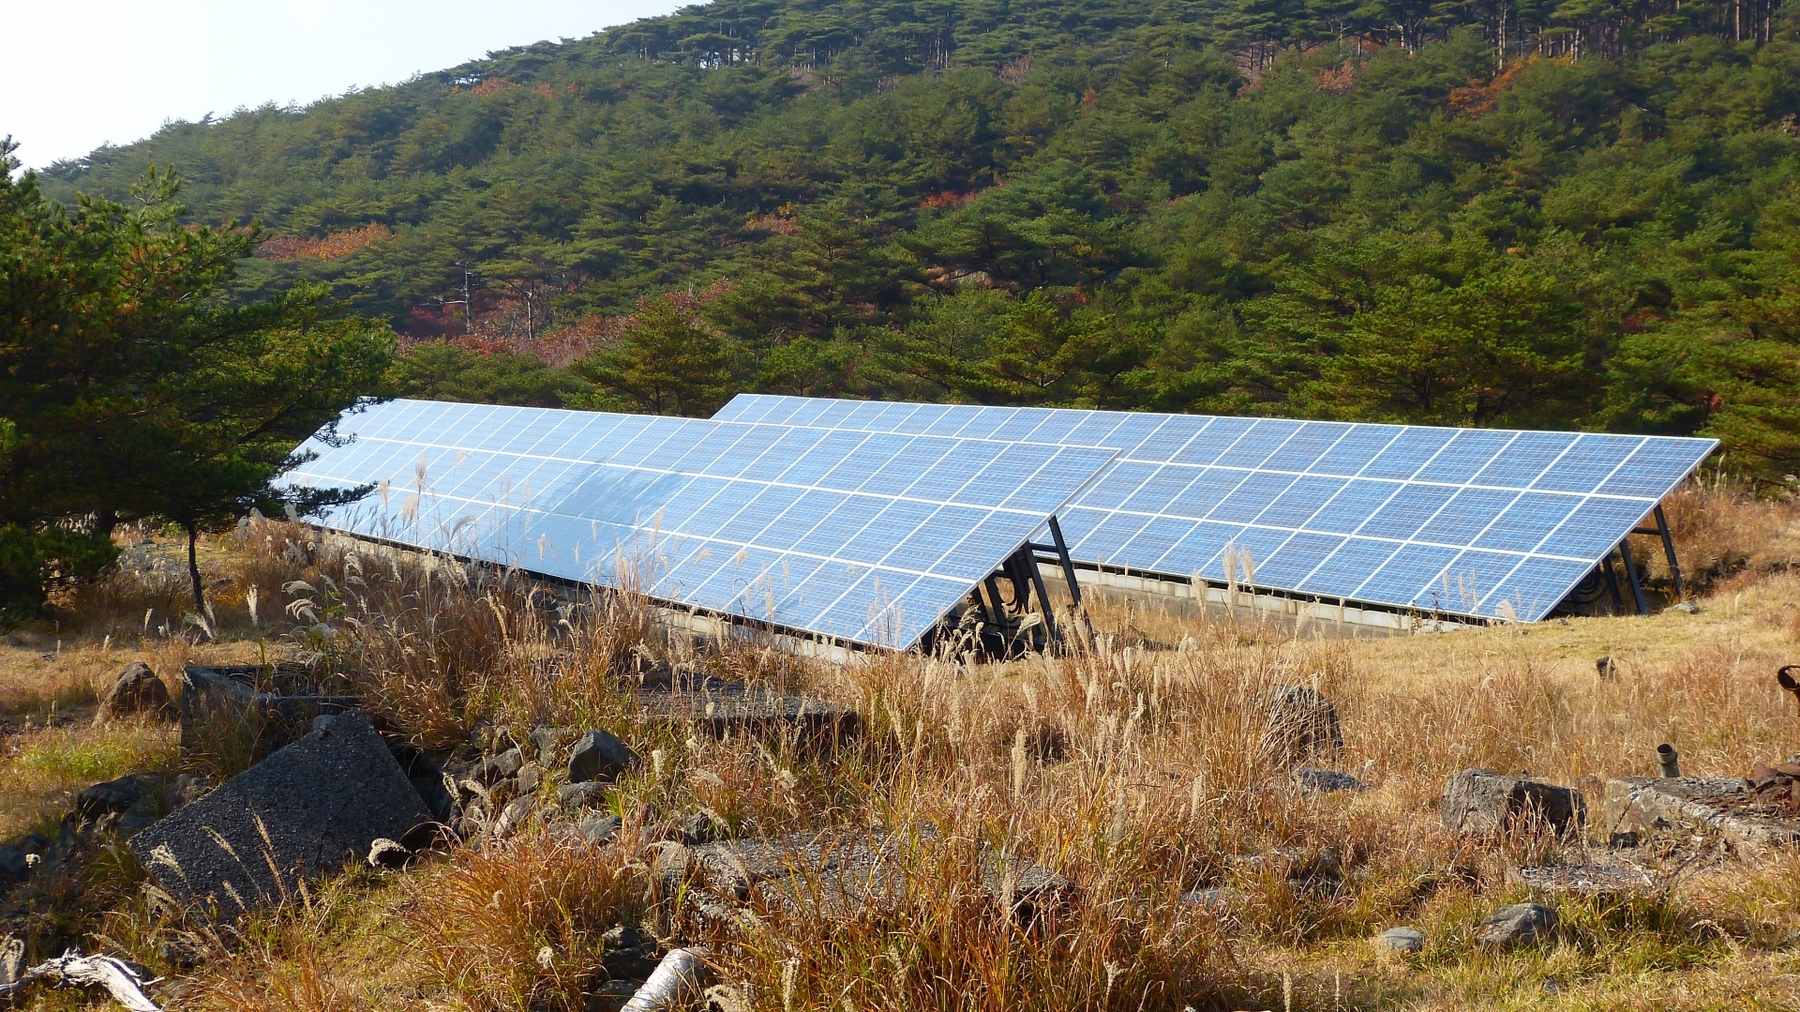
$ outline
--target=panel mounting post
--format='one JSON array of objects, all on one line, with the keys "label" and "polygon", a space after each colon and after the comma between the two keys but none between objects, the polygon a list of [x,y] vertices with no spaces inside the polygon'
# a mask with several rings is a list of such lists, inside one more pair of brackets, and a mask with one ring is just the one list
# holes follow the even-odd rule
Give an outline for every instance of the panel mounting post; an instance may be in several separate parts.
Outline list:
[{"label": "panel mounting post", "polygon": [[1603,559],[1600,565],[1610,590],[1610,595],[1614,605],[1615,613],[1624,613],[1624,603],[1616,571],[1613,566],[1612,555],[1610,550]]},{"label": "panel mounting post", "polygon": [[1067,582],[1074,606],[1081,606],[1081,593],[1072,561],[1057,517],[1053,513],[1048,519],[1048,525],[1055,551]]},{"label": "panel mounting post", "polygon": [[1026,557],[1030,580],[1037,596],[1046,630],[1046,645],[1059,648],[1062,644],[1060,633],[1055,624],[1051,602],[1036,561],[1035,555],[1027,548]]},{"label": "panel mounting post", "polygon": [[1623,562],[1628,581],[1633,593],[1638,614],[1643,615],[1648,614],[1648,605],[1636,565],[1629,552],[1628,537],[1619,543],[1618,550]]},{"label": "panel mounting post", "polygon": [[1671,572],[1673,585],[1677,601],[1685,601],[1685,589],[1671,533],[1662,504],[1659,502],[1654,508],[1653,512],[1664,549],[1667,562]]}]

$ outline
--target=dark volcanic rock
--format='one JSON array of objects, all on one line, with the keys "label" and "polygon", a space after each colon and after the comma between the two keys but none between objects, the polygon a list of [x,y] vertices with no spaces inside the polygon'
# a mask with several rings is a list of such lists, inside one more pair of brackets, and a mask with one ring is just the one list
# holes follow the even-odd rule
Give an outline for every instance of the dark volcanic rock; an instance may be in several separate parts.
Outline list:
[{"label": "dark volcanic rock", "polygon": [[1585,806],[1578,790],[1471,768],[1456,774],[1448,784],[1442,807],[1442,821],[1450,830],[1481,836],[1491,836],[1512,829],[1542,826],[1560,834],[1580,829],[1585,817]]},{"label": "dark volcanic rock", "polygon": [[30,877],[32,864],[26,851],[20,847],[8,844],[0,847],[0,886],[6,886],[22,882]]},{"label": "dark volcanic rock", "polygon": [[147,799],[161,800],[160,796],[164,789],[165,778],[158,774],[132,774],[93,785],[78,793],[75,810],[84,818],[95,819],[107,813],[123,813],[131,810]]},{"label": "dark volcanic rock", "polygon": [[585,819],[579,824],[578,831],[583,841],[590,845],[597,846],[607,843],[616,837],[622,827],[622,819],[617,816],[596,816]]},{"label": "dark volcanic rock", "polygon": [[567,779],[571,784],[603,780],[612,780],[639,764],[639,757],[617,737],[604,730],[592,730],[578,738],[571,749]]},{"label": "dark volcanic rock", "polygon": [[1339,718],[1334,705],[1321,694],[1307,686],[1289,685],[1272,687],[1268,695],[1269,706],[1261,746],[1263,753],[1281,765],[1335,760],[1343,753],[1344,745]]},{"label": "dark volcanic rock", "polygon": [[695,845],[713,842],[726,836],[728,828],[714,816],[705,811],[692,813],[679,821],[674,827],[673,835],[684,844]]},{"label": "dark volcanic rock", "polygon": [[1332,770],[1309,767],[1300,767],[1291,771],[1291,778],[1295,785],[1304,791],[1315,793],[1360,792],[1368,789],[1368,785],[1354,775]]},{"label": "dark volcanic rock", "polygon": [[164,890],[193,907],[211,905],[227,917],[296,896],[298,882],[366,856],[375,838],[400,839],[432,817],[365,714],[343,713],[325,728],[305,736],[133,838],[128,845]]},{"label": "dark volcanic rock", "polygon": [[590,781],[563,785],[557,789],[557,801],[566,808],[578,808],[603,802],[608,790],[608,784]]},{"label": "dark volcanic rock", "polygon": [[311,687],[309,673],[302,667],[282,665],[267,667],[240,665],[185,668],[180,712],[182,752],[186,755],[220,755],[243,752],[250,761],[261,759],[295,739],[311,733],[316,717],[357,709],[361,701],[354,695],[320,693]]},{"label": "dark volcanic rock", "polygon": [[1555,932],[1558,917],[1552,908],[1534,903],[1521,903],[1504,907],[1482,923],[1480,937],[1482,944],[1495,947],[1508,947],[1529,942]]},{"label": "dark volcanic rock", "polygon": [[146,713],[159,718],[171,715],[173,710],[171,697],[166,686],[150,667],[142,662],[133,662],[124,669],[99,704],[96,720],[101,722],[133,714]]}]

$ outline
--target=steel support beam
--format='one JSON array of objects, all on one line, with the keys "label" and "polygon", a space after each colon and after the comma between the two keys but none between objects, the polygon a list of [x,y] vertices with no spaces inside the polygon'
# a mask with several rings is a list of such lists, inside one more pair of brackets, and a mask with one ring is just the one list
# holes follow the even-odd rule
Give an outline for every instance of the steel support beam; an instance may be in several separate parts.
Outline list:
[{"label": "steel support beam", "polygon": [[1659,502],[1653,510],[1669,568],[1671,572],[1673,586],[1677,601],[1685,601],[1685,588],[1670,530],[1663,507]]},{"label": "steel support beam", "polygon": [[1627,537],[1619,543],[1618,550],[1622,559],[1628,582],[1632,590],[1638,614],[1647,615],[1649,610],[1647,601],[1636,565],[1630,554]]}]

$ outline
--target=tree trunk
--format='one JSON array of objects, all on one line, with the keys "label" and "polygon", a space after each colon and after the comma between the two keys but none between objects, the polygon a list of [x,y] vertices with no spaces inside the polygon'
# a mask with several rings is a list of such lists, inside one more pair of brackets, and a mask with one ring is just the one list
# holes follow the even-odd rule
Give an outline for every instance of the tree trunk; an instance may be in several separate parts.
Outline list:
[{"label": "tree trunk", "polygon": [[193,525],[184,525],[188,535],[188,567],[197,614],[205,614],[205,605],[201,575],[197,562],[197,547],[198,527]]}]

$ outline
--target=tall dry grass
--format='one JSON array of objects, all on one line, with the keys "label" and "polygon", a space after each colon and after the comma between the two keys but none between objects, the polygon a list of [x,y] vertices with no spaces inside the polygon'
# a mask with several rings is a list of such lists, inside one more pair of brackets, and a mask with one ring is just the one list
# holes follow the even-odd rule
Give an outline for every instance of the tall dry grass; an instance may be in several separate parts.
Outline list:
[{"label": "tall dry grass", "polygon": [[[1382,643],[1294,636],[1277,628],[1175,619],[1095,596],[1066,653],[991,664],[970,656],[867,655],[845,665],[803,660],[747,636],[701,646],[656,624],[637,596],[557,594],[524,579],[360,544],[270,535],[246,540],[245,579],[283,603],[282,645],[356,681],[376,709],[422,744],[449,745],[482,724],[607,726],[647,760],[604,800],[626,823],[619,843],[592,850],[535,826],[510,839],[485,838],[399,877],[340,893],[346,908],[312,930],[262,928],[194,972],[198,1008],[416,1007],[575,1009],[603,972],[598,936],[618,922],[650,925],[669,943],[710,943],[730,1004],[753,1009],[1026,1009],[1652,1007],[1663,992],[1699,1008],[1741,997],[1777,1008],[1796,996],[1788,939],[1800,932],[1789,861],[1729,871],[1684,870],[1667,891],[1632,900],[1563,900],[1559,938],[1510,955],[1483,952],[1473,938],[1481,916],[1529,893],[1506,878],[1510,864],[1607,858],[1582,842],[1525,833],[1491,843],[1454,837],[1435,810],[1448,775],[1472,765],[1568,782],[1644,771],[1654,744],[1674,740],[1692,771],[1725,773],[1800,748],[1800,725],[1767,676],[1794,643],[1778,603],[1800,596],[1800,581],[1762,569],[1746,605],[1708,597],[1698,616],[1583,620]],[[750,917],[723,924],[700,913],[652,874],[661,826],[704,809],[740,835],[812,834],[847,847],[876,827],[912,839],[872,903],[833,906],[843,882],[803,868],[790,889],[753,898]],[[647,720],[630,703],[632,681],[647,667],[683,665],[854,705],[864,724],[857,741],[830,752],[736,734],[714,738]],[[1334,701],[1344,724],[1344,754],[1318,758],[1369,780],[1367,793],[1301,794],[1263,744],[1272,688],[1312,687]],[[1685,545],[1737,543],[1760,507],[1750,501],[1678,511]],[[1398,922],[1424,926],[1431,942],[1412,962],[1377,961],[1366,937]],[[1032,864],[1067,877],[1069,892],[1015,911],[1003,886]],[[370,970],[356,906],[381,910],[384,970]],[[1633,646],[1612,679],[1592,668],[1593,632]]]}]

